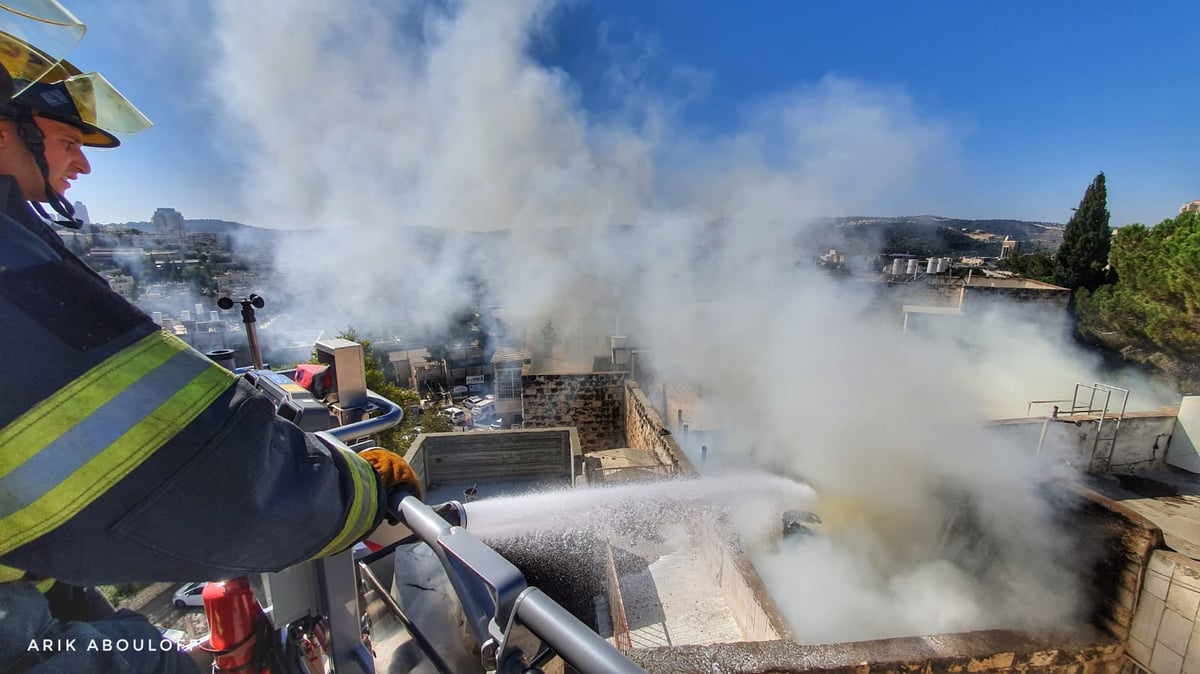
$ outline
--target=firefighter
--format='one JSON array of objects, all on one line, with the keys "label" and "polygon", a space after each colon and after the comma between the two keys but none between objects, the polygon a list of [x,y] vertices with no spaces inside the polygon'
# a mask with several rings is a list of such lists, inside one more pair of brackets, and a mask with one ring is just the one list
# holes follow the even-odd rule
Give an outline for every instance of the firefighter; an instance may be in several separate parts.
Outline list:
[{"label": "firefighter", "polygon": [[89,587],[98,584],[216,579],[281,568],[346,549],[370,532],[381,520],[389,489],[421,493],[412,470],[398,455],[378,449],[360,456],[336,442],[303,432],[275,415],[272,401],[157,326],[145,314],[111,291],[101,277],[70,252],[45,220],[47,203],[60,226],[79,227],[65,193],[73,180],[91,171],[82,147],[118,147],[118,133],[134,133],[150,123],[97,73],[82,73],[60,57],[83,33],[83,25],[55,0],[25,0],[17,11],[0,4],[0,213],[0,362],[5,386],[0,399],[0,668],[5,671],[138,672],[197,671],[188,654],[157,648],[162,636],[145,618],[128,611],[115,611]]}]

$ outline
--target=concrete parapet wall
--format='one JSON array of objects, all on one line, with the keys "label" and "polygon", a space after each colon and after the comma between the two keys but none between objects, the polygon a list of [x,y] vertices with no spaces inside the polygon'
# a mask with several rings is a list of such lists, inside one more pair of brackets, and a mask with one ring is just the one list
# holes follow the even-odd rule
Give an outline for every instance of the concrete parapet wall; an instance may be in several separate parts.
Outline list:
[{"label": "concrete parapet wall", "polygon": [[526,428],[543,428],[569,426],[576,427],[582,449],[589,451],[625,446],[624,373],[586,373],[582,374],[539,374],[522,376],[523,398],[522,409],[523,423]]},{"label": "concrete parapet wall", "polygon": [[1122,504],[1089,489],[1073,485],[1064,485],[1068,491],[1077,495],[1083,501],[1077,508],[1079,515],[1079,524],[1088,530],[1087,538],[1102,554],[1099,558],[1090,560],[1093,568],[1083,572],[1082,577],[1090,581],[1090,595],[1093,601],[1089,618],[1093,624],[1106,630],[1115,638],[1123,642],[1129,638],[1140,591],[1151,555],[1163,545],[1163,533],[1153,522]]},{"label": "concrete parapet wall", "polygon": [[664,435],[666,428],[660,416],[650,403],[639,385],[632,381],[625,381],[626,413],[624,427],[624,446],[650,450],[661,464],[669,467],[675,472],[686,474],[694,473],[695,469],[672,435],[668,433]]},{"label": "concrete parapet wall", "polygon": [[722,532],[720,524],[708,519],[688,523],[699,554],[710,574],[716,579],[726,603],[730,608],[737,623],[747,641],[768,641],[792,636],[783,615],[771,599],[759,576],[742,552],[732,548],[734,537],[728,532]]},{"label": "concrete parapet wall", "polygon": [[1008,445],[1027,450],[1031,455],[1037,451],[1040,437],[1042,446],[1038,462],[1071,464],[1083,471],[1128,473],[1163,467],[1169,440],[1175,429],[1175,408],[1168,408],[1160,411],[1129,413],[1122,420],[1109,459],[1108,448],[1116,424],[1114,419],[1106,419],[1101,427],[1098,417],[1089,415],[1064,416],[1048,421],[1046,416],[999,420],[988,424],[989,432],[1001,436]]},{"label": "concrete parapet wall", "polygon": [[820,673],[825,674],[909,674],[1010,672],[1060,674],[1116,674],[1121,670],[1123,650],[1110,636],[1090,631],[1060,635],[1032,635],[1015,631],[993,630],[987,631],[822,645],[799,645],[790,641],[749,642],[633,651],[630,657],[649,674],[710,674],[714,672],[735,672],[742,674]]},{"label": "concrete parapet wall", "polygon": [[574,466],[580,453],[577,442],[572,439],[570,429],[556,429],[423,434],[414,442],[409,461],[424,485],[493,480],[529,480],[560,479],[568,485],[574,476]]},{"label": "concrete parapet wall", "polygon": [[1070,291],[1065,288],[1019,288],[998,286],[992,287],[987,279],[972,279],[972,283],[967,286],[963,301],[964,309],[969,311],[986,308],[989,303],[1003,301],[1028,303],[1033,302],[1047,306],[1065,310],[1070,297]]}]

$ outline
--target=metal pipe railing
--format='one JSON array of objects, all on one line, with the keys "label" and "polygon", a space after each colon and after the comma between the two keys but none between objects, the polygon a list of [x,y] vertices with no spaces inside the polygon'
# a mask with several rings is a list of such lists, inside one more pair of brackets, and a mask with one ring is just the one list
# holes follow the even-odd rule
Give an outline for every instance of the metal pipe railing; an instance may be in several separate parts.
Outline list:
[{"label": "metal pipe railing", "polygon": [[402,522],[435,551],[441,561],[474,632],[483,644],[491,640],[499,650],[495,655],[496,670],[500,672],[523,672],[528,664],[521,660],[519,651],[508,650],[507,640],[514,625],[519,624],[535,635],[581,674],[635,673],[643,671],[625,655],[538,589],[527,586],[521,572],[505,558],[461,527],[453,527],[427,505],[412,496],[403,499],[397,508]]},{"label": "metal pipe railing", "polygon": [[640,673],[644,671],[635,664],[606,640],[594,632],[537,588],[531,586],[520,597],[517,604],[516,616],[520,623],[545,642],[561,657],[575,669],[584,674]]},{"label": "metal pipe railing", "polygon": [[377,433],[390,428],[400,423],[403,418],[403,409],[398,405],[376,393],[368,390],[367,395],[368,402],[378,408],[386,409],[385,414],[323,431],[343,442]]}]

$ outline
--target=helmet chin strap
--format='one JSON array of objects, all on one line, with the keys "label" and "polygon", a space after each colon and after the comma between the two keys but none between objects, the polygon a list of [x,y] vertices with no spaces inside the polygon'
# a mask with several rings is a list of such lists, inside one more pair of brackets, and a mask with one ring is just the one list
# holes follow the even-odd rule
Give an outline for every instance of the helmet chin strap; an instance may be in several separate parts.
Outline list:
[{"label": "helmet chin strap", "polygon": [[50,216],[39,201],[31,201],[31,205],[40,216],[58,225],[73,229],[80,229],[84,223],[77,218],[72,204],[52,188],[49,177],[49,169],[44,150],[44,134],[34,121],[33,116],[28,110],[21,110],[16,120],[18,134],[32,155],[43,177],[46,201],[62,219],[56,219]]}]

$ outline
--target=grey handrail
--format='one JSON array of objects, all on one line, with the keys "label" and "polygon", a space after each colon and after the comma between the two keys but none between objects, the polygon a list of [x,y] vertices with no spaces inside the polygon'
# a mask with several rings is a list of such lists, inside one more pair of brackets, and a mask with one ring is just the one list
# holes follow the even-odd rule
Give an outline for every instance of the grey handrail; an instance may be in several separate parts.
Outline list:
[{"label": "grey handrail", "polygon": [[[525,671],[527,663],[507,644],[513,625],[520,624],[540,639],[581,674],[639,673],[643,671],[613,645],[593,631],[537,588],[527,586],[521,572],[505,558],[461,527],[450,525],[430,507],[415,497],[403,498],[398,508],[401,521],[431,547],[440,559],[475,634],[486,647],[489,640],[495,649],[493,666],[501,673]],[[454,504],[462,511],[466,506]]]},{"label": "grey handrail", "polygon": [[388,429],[400,423],[403,418],[403,410],[400,406],[376,393],[368,390],[367,395],[368,402],[376,406],[387,410],[384,414],[330,429],[325,432],[342,442],[371,435]]}]

